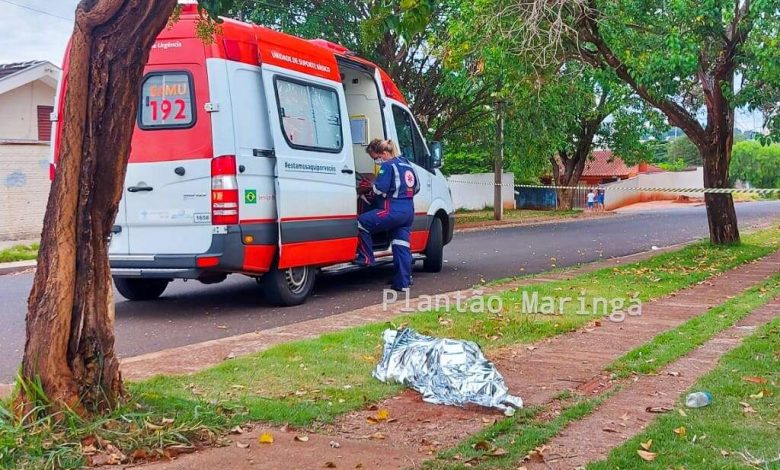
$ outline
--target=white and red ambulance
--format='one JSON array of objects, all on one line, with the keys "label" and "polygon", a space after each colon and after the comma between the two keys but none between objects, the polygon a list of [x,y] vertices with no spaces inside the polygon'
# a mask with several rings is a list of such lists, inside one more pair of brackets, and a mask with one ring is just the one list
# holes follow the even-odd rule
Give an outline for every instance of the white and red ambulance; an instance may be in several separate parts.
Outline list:
[{"label": "white and red ambulance", "polygon": [[[438,169],[441,162],[441,145],[426,143],[400,91],[383,70],[338,45],[321,40],[305,40],[262,27],[226,19],[213,43],[195,37],[196,5],[183,5],[180,20],[160,34],[153,46],[142,83],[130,158],[121,203],[110,241],[110,262],[117,290],[130,301],[158,298],[172,279],[196,279],[204,283],[220,282],[233,272],[258,278],[270,303],[281,305],[301,304],[311,292],[317,271],[354,260],[358,241],[356,176],[374,172],[374,165],[364,148],[374,137],[396,140],[404,156],[413,163],[421,181],[421,192],[415,196],[415,216],[410,246],[429,272],[441,271],[444,245],[453,238],[453,206],[446,180]],[[387,236],[374,238],[377,257],[390,254]],[[62,90],[68,75],[65,69]]]}]

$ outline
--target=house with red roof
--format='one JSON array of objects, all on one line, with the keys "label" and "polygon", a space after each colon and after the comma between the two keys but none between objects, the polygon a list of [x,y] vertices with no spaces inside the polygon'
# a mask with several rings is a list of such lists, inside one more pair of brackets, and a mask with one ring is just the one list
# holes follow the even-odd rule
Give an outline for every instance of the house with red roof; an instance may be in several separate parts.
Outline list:
[{"label": "house with red roof", "polygon": [[657,173],[664,172],[665,170],[654,165],[646,163],[629,166],[618,156],[614,154],[611,150],[596,150],[592,152],[592,157],[588,159],[579,184],[586,186],[593,186],[615,182],[635,177],[640,174]]}]

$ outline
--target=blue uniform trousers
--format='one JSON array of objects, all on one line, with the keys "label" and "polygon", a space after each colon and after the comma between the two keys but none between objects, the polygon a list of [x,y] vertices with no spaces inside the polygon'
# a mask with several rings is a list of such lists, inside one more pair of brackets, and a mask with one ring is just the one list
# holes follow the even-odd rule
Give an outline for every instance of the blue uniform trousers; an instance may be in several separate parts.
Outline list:
[{"label": "blue uniform trousers", "polygon": [[414,219],[414,207],[411,199],[384,201],[382,209],[376,209],[363,213],[358,217],[360,242],[358,249],[357,263],[368,265],[374,264],[372,234],[385,231],[390,233],[395,271],[392,283],[392,289],[402,289],[410,287],[412,278],[412,269],[413,261],[410,246],[410,235],[412,223]]}]

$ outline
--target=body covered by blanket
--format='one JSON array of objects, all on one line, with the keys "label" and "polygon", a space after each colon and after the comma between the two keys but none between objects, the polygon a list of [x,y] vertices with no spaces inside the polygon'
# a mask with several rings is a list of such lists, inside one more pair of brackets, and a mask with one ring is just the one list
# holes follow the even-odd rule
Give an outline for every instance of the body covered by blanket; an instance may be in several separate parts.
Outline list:
[{"label": "body covered by blanket", "polygon": [[510,415],[515,408],[522,408],[522,400],[518,397],[510,395],[503,378],[492,363],[485,358],[477,344],[469,341],[437,338],[421,335],[409,327],[399,330],[388,329],[383,333],[384,347],[382,359],[373,372],[373,376],[383,382],[393,381],[401,383],[421,393],[424,400],[430,403],[463,406],[469,403],[500,409]]}]

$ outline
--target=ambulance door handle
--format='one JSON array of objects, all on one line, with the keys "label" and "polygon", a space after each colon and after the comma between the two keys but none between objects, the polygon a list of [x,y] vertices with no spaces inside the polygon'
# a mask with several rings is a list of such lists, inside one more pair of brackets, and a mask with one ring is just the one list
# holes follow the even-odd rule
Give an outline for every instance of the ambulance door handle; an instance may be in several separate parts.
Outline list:
[{"label": "ambulance door handle", "polygon": [[132,187],[128,187],[128,191],[133,193],[137,192],[146,191],[152,191],[154,187],[148,186],[130,186]]},{"label": "ambulance door handle", "polygon": [[350,175],[354,173],[354,171],[350,169],[342,169],[341,172],[345,174],[350,174]]}]

